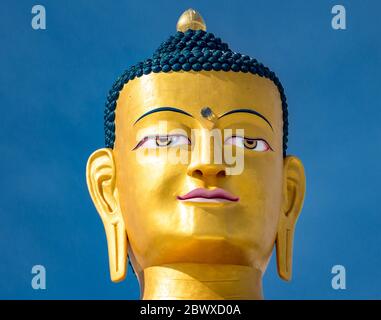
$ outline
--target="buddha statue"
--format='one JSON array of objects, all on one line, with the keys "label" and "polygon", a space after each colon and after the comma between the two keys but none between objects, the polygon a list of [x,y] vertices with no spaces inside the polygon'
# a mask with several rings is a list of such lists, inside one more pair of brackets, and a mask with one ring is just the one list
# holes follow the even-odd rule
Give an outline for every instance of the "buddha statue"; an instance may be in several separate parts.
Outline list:
[{"label": "buddha statue", "polygon": [[[198,12],[188,9],[178,20],[176,33],[161,44],[151,57],[127,69],[115,82],[108,95],[104,115],[105,147],[97,150],[89,157],[86,170],[88,188],[93,202],[103,222],[107,240],[111,280],[117,282],[125,279],[128,261],[139,281],[141,299],[263,299],[262,279],[274,248],[276,252],[278,274],[283,280],[291,280],[293,239],[296,221],[302,208],[305,191],[305,175],[302,163],[297,157],[287,154],[288,115],[286,98],[282,84],[274,72],[255,59],[233,51],[221,39],[206,31],[206,24]],[[242,158],[238,170],[233,170],[237,163],[217,157],[216,150]],[[171,156],[182,154],[181,161],[171,161]],[[207,134],[212,131],[220,133],[218,138]]]}]

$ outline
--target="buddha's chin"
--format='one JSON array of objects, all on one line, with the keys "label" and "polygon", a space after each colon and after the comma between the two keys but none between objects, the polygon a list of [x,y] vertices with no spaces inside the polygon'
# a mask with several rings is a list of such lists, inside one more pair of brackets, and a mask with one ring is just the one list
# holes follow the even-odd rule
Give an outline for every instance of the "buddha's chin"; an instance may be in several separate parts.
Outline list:
[{"label": "buddha's chin", "polygon": [[[149,258],[143,259],[147,262],[144,267],[159,265],[179,263],[221,264],[230,265],[252,266],[250,255],[253,253],[248,248],[235,245],[222,236],[217,234],[202,234],[183,239],[179,239],[175,242],[171,242],[172,245],[163,245],[151,251]],[[157,252],[161,254],[152,253]]]}]

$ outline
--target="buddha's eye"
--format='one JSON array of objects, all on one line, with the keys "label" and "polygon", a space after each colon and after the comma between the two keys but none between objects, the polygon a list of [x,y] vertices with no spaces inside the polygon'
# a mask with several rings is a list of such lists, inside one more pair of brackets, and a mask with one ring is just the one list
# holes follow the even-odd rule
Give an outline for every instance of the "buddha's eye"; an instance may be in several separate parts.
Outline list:
[{"label": "buddha's eye", "polygon": [[140,147],[145,148],[151,148],[170,147],[184,145],[189,145],[191,144],[190,139],[186,136],[178,134],[179,135],[173,134],[175,135],[163,135],[147,136],[142,139],[133,150],[134,150]]},{"label": "buddha's eye", "polygon": [[270,146],[265,140],[261,139],[249,138],[237,136],[233,136],[224,141],[226,145],[235,145],[239,147],[248,149],[259,152],[264,152],[270,150],[272,150]]}]

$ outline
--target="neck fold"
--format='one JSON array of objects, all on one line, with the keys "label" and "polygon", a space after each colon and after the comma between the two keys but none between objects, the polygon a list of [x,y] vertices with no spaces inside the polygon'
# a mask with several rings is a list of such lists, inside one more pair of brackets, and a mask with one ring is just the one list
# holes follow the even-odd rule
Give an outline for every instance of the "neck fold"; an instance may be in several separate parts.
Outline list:
[{"label": "neck fold", "polygon": [[203,264],[184,263],[178,263],[151,267],[144,269],[143,300],[181,300],[185,299],[194,300],[233,300],[237,299],[246,300],[250,300],[263,299],[262,290],[262,274],[260,271],[250,267],[235,265]]}]

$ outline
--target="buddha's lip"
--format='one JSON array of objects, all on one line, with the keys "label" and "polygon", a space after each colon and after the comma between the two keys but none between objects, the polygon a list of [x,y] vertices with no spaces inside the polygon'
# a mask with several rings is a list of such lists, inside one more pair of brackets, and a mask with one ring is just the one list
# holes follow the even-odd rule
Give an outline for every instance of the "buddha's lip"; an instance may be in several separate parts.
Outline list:
[{"label": "buddha's lip", "polygon": [[177,196],[177,199],[182,200],[186,200],[194,198],[199,198],[214,199],[218,198],[219,199],[223,199],[231,201],[239,201],[239,197],[237,197],[233,195],[224,189],[218,188],[211,190],[210,190],[203,188],[197,188],[182,196]]}]

